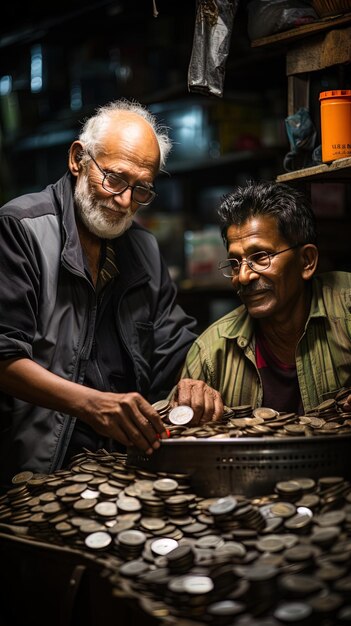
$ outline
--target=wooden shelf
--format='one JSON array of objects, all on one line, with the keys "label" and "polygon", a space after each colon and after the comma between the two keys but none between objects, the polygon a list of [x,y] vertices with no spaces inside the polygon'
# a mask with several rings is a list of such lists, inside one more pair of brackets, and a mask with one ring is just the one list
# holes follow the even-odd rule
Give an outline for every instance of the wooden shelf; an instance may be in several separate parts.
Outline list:
[{"label": "wooden shelf", "polygon": [[339,182],[350,182],[351,178],[351,157],[340,159],[334,161],[329,164],[325,163],[319,165],[290,172],[279,175],[276,177],[277,182],[302,181],[311,182],[315,181],[324,182],[338,181]]},{"label": "wooden shelf", "polygon": [[340,15],[332,16],[307,24],[291,29],[254,40],[250,43],[252,48],[270,46],[278,46],[284,44],[289,44],[294,41],[320,33],[335,28],[340,27],[351,22],[351,13]]}]

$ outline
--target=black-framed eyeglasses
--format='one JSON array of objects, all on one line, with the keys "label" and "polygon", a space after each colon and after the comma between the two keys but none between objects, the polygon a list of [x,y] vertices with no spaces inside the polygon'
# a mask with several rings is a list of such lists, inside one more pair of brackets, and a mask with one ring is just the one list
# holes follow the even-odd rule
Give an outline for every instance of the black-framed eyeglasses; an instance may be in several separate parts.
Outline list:
[{"label": "black-framed eyeglasses", "polygon": [[103,170],[88,150],[87,153],[103,176],[101,184],[104,190],[114,195],[120,195],[129,188],[132,190],[131,196],[133,201],[140,205],[145,206],[149,205],[154,199],[156,195],[156,192],[150,188],[139,185],[131,185],[117,174]]},{"label": "black-framed eyeglasses", "polygon": [[266,270],[270,267],[272,258],[282,253],[297,248],[303,244],[296,244],[285,249],[273,253],[269,253],[265,251],[260,251],[250,255],[245,259],[238,261],[238,259],[226,259],[218,263],[218,268],[225,277],[231,278],[238,277],[242,263],[246,263],[251,270],[258,273]]}]

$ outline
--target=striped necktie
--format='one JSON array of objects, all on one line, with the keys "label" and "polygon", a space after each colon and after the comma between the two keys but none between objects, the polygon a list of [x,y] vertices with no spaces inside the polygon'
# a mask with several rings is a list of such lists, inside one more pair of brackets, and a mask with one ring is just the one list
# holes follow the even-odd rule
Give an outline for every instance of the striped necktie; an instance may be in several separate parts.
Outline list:
[{"label": "striped necktie", "polygon": [[104,262],[100,270],[96,287],[97,292],[100,292],[107,283],[119,273],[116,263],[116,257],[114,249],[111,244],[106,244],[105,257]]}]

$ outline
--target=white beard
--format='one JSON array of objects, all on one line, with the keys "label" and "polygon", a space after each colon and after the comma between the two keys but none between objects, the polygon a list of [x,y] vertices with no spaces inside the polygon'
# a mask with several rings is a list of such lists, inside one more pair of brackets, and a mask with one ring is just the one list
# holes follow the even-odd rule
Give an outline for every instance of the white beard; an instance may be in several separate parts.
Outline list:
[{"label": "white beard", "polygon": [[103,211],[103,206],[108,207],[112,211],[116,211],[113,199],[104,201],[104,203],[98,201],[92,198],[89,188],[87,176],[83,175],[77,181],[74,193],[74,198],[78,214],[83,223],[91,233],[101,238],[108,239],[112,239],[121,235],[131,226],[133,219],[133,214],[130,209],[121,217],[116,212],[116,217]]}]

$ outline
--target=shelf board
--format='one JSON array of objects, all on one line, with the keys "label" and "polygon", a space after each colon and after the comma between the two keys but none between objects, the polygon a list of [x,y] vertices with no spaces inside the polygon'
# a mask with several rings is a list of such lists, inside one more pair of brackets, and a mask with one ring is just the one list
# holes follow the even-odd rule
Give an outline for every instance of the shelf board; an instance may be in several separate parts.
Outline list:
[{"label": "shelf board", "polygon": [[274,46],[285,44],[289,44],[294,41],[337,27],[340,27],[351,22],[351,13],[346,14],[326,17],[317,21],[264,37],[253,40],[251,43],[251,48]]},{"label": "shelf board", "polygon": [[332,180],[350,182],[351,178],[351,157],[346,157],[348,158],[339,159],[329,163],[325,163],[310,167],[282,174],[277,176],[277,182],[285,182],[303,180],[307,182],[319,181],[324,182],[329,182]]}]

